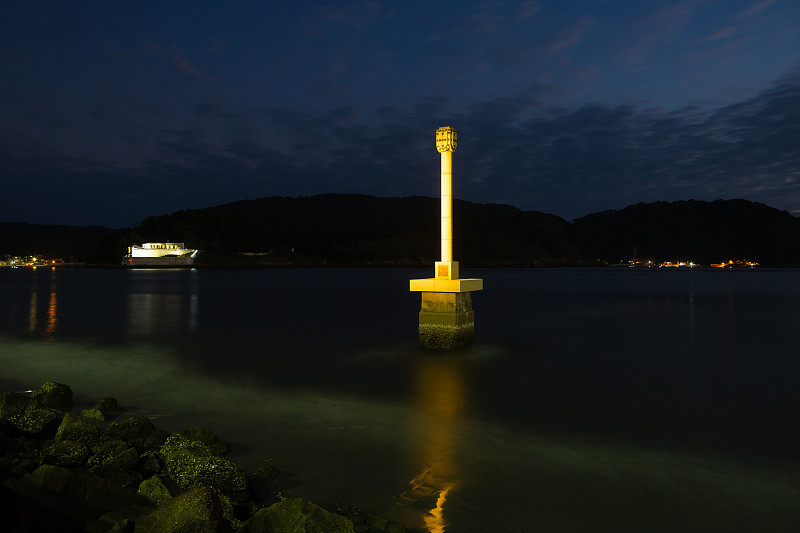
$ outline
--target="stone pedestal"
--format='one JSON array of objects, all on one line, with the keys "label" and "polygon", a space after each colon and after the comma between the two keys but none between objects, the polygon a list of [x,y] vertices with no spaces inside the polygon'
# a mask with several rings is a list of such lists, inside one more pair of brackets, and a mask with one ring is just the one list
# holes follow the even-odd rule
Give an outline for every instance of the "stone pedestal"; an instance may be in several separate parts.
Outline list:
[{"label": "stone pedestal", "polygon": [[472,307],[471,292],[422,292],[422,302],[419,314],[419,343],[422,348],[436,350],[451,350],[471,345],[474,331],[474,313]]},{"label": "stone pedestal", "polygon": [[471,291],[483,290],[483,280],[475,278],[460,279],[458,261],[454,261],[452,255],[453,232],[452,215],[452,154],[457,148],[457,133],[452,127],[441,127],[436,130],[436,148],[441,154],[441,261],[435,262],[434,278],[416,279],[410,280],[410,291],[422,292],[422,303],[419,315],[419,341],[422,348],[437,350],[450,350],[470,345],[473,339],[474,327],[474,314],[472,308]]}]

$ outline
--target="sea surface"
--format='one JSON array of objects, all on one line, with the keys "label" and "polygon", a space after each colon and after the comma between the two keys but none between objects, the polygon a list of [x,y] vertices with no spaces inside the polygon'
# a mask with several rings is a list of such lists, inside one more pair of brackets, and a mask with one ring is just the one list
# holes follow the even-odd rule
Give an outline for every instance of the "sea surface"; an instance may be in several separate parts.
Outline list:
[{"label": "sea surface", "polygon": [[176,431],[197,425],[211,429],[231,444],[231,458],[251,472],[266,458],[274,459],[282,473],[276,489],[330,506],[345,501],[384,515],[418,532],[800,532],[800,342],[800,270],[637,269],[622,268],[465,271],[462,276],[484,278],[485,290],[472,295],[476,323],[474,347],[460,353],[436,354],[419,351],[416,336],[420,294],[408,292],[408,279],[429,276],[428,270],[400,269],[136,270],[114,269],[4,269],[0,269],[0,390],[30,391],[49,379],[71,385],[79,409],[114,395],[129,414],[150,416],[157,426]]}]

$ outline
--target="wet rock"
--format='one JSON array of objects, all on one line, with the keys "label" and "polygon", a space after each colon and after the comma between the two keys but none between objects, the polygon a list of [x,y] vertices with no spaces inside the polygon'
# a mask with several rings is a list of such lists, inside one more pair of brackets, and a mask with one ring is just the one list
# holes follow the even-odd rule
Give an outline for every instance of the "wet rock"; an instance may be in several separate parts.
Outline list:
[{"label": "wet rock", "polygon": [[112,397],[107,397],[100,401],[91,408],[85,409],[80,412],[82,417],[101,422],[105,422],[115,418],[118,414],[118,403],[116,399]]},{"label": "wet rock", "polygon": [[269,484],[277,478],[280,472],[274,461],[271,459],[264,459],[258,469],[253,473],[253,477],[268,484]]},{"label": "wet rock", "polygon": [[65,467],[77,467],[85,465],[92,451],[84,444],[76,441],[60,440],[62,441],[56,441],[49,445],[44,451],[42,461],[47,464]]},{"label": "wet rock", "polygon": [[64,417],[64,413],[59,411],[42,406],[37,400],[29,399],[24,412],[20,415],[15,424],[17,428],[29,435],[42,439],[52,438],[56,433]]},{"label": "wet rock", "polygon": [[117,484],[85,471],[50,465],[42,465],[33,472],[21,478],[13,478],[5,480],[4,485],[12,490],[15,494],[65,518],[86,524],[94,520],[103,513],[128,507],[148,505],[146,501],[139,497],[134,491],[122,487]]},{"label": "wet rock", "polygon": [[106,420],[105,414],[100,410],[95,408],[91,408],[89,409],[85,409],[81,410],[80,415],[85,418],[101,422],[105,422]]},{"label": "wet rock", "polygon": [[106,435],[110,437],[122,440],[136,447],[137,449],[144,450],[147,439],[156,429],[150,420],[145,417],[131,417],[113,422],[106,428]]},{"label": "wet rock", "polygon": [[159,450],[170,436],[171,434],[163,429],[157,429],[148,435],[144,440],[142,451],[155,451]]},{"label": "wet rock", "polygon": [[134,469],[139,460],[139,455],[135,448],[131,447],[123,441],[114,439],[106,442],[96,449],[96,453],[88,459],[87,464],[93,473],[127,487],[138,486],[142,479],[142,475]]},{"label": "wet rock", "polygon": [[225,455],[228,451],[228,446],[225,441],[213,433],[205,429],[199,428],[190,428],[179,433],[188,439],[187,440],[200,442],[206,445],[213,454],[219,456]]},{"label": "wet rock", "polygon": [[149,507],[137,507],[130,507],[117,511],[113,511],[103,514],[96,520],[86,525],[85,529],[85,533],[134,533],[137,520],[151,513],[153,509]]},{"label": "wet rock", "polygon": [[374,513],[366,512],[349,503],[337,503],[336,512],[346,518],[354,524],[354,529],[356,533],[407,533],[407,531],[402,525],[392,522],[386,518]]},{"label": "wet rock", "polygon": [[329,512],[313,503],[301,498],[290,498],[260,510],[240,528],[239,533],[281,533],[285,532],[298,533],[315,533],[319,532],[332,533],[354,533],[353,523],[345,517]]},{"label": "wet rock", "polygon": [[137,468],[145,477],[147,477],[161,473],[163,468],[163,462],[157,453],[152,451],[147,451],[140,456]]},{"label": "wet rock", "polygon": [[223,516],[222,506],[218,497],[214,491],[207,487],[197,487],[189,491],[167,501],[150,514],[136,521],[136,531],[143,531],[151,533],[181,533],[185,532],[200,533],[225,533],[233,531]]},{"label": "wet rock", "polygon": [[367,532],[382,533],[407,533],[406,529],[399,524],[394,523],[383,517],[373,513],[365,513],[364,522]]},{"label": "wet rock", "polygon": [[102,466],[109,464],[113,461],[115,457],[130,449],[130,446],[124,441],[117,439],[112,439],[103,442],[94,448],[95,453],[88,459],[87,464],[89,468]]},{"label": "wet rock", "polygon": [[99,445],[104,440],[103,435],[100,429],[90,422],[72,413],[66,413],[63,418],[54,437],[58,441],[72,441],[79,442],[91,448]]},{"label": "wet rock", "polygon": [[54,409],[62,409],[69,408],[73,405],[71,388],[67,385],[58,383],[51,381],[47,381],[37,390],[32,392],[30,397],[37,400],[42,406]]},{"label": "wet rock", "polygon": [[29,397],[27,395],[10,392],[0,393],[0,421],[4,421],[16,426],[16,422],[25,410],[29,401]]},{"label": "wet rock", "polygon": [[198,485],[205,485],[213,488],[228,496],[234,496],[248,489],[248,483],[244,472],[234,463],[224,458],[216,456],[202,443],[195,441],[191,441],[179,434],[175,434],[166,441],[159,452],[164,462],[164,470],[181,488],[186,489]]},{"label": "wet rock", "polygon": [[163,476],[153,475],[153,476],[141,482],[137,490],[138,494],[152,503],[157,506],[162,504],[175,496],[168,486],[169,480]]}]

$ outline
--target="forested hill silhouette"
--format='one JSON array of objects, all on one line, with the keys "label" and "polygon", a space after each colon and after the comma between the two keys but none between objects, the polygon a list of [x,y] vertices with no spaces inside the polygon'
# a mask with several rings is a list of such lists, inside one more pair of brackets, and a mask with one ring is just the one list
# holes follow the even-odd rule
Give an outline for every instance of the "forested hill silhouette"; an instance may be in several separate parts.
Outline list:
[{"label": "forested hill silhouette", "polygon": [[607,261],[626,261],[632,258],[659,260],[689,260],[705,265],[732,259],[756,261],[765,266],[800,266],[800,221],[788,212],[775,209],[763,204],[738,199],[707,202],[690,200],[671,202],[639,203],[620,210],[612,210],[588,215],[573,221],[573,228],[590,253]]},{"label": "forested hill silhouette", "polygon": [[[268,264],[327,265],[429,265],[440,258],[440,199],[425,197],[383,198],[361,195],[325,194],[301,198],[273,197],[241,201],[200,210],[188,210],[147,219],[129,235],[133,241],[179,239],[189,246],[218,253],[214,255],[205,254],[205,262],[246,261]],[[466,266],[522,266],[581,263],[586,260],[568,222],[556,216],[532,211],[522,211],[509,205],[481,204],[454,200],[454,255]],[[259,252],[266,255],[232,257],[235,252]]]},{"label": "forested hill silhouette", "polygon": [[[118,264],[129,244],[153,241],[185,242],[188,247],[202,249],[200,264],[223,266],[305,266],[430,265],[439,258],[439,199],[426,197],[384,198],[361,195],[326,194],[301,198],[269,197],[150,217],[134,228],[118,229],[0,223],[0,254],[75,256],[91,262]],[[500,204],[480,204],[456,200],[454,204],[454,256],[465,267],[563,266],[620,263],[634,258],[653,261],[688,260],[705,265],[731,259],[755,260],[764,266],[800,266],[800,221],[787,212],[745,200],[691,201],[641,203],[622,209],[590,214],[570,223],[560,217]]]}]

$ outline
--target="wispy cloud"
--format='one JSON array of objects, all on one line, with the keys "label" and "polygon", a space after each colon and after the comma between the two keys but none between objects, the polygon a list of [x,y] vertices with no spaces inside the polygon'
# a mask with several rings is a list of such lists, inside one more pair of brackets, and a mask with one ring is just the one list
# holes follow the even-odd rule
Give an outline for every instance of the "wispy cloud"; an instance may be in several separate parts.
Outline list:
[{"label": "wispy cloud", "polygon": [[623,48],[619,55],[622,65],[626,67],[634,67],[645,61],[654,45],[660,42],[672,43],[686,26],[691,18],[692,12],[692,5],[688,2],[681,2],[652,12],[636,21],[633,25],[633,32],[639,35],[639,39],[632,44]]},{"label": "wispy cloud", "polygon": [[172,64],[177,70],[190,77],[202,81],[210,81],[215,82],[219,80],[203,72],[188,60],[177,46],[173,45],[169,47],[169,51],[171,54]]},{"label": "wispy cloud", "polygon": [[595,24],[594,20],[588,17],[582,17],[574,22],[565,30],[556,35],[547,46],[548,53],[555,53],[560,52],[567,48],[574,46],[580,43],[584,37]]},{"label": "wispy cloud", "polygon": [[374,1],[357,1],[345,6],[334,4],[320,6],[314,9],[319,17],[334,26],[342,25],[358,29],[362,29],[373,23],[391,16],[392,12],[387,10],[380,2]]},{"label": "wispy cloud", "polygon": [[751,5],[751,7],[740,14],[740,17],[744,18],[756,15],[778,1],[779,0],[761,0]]},{"label": "wispy cloud", "polygon": [[702,43],[721,40],[729,37],[735,34],[738,28],[734,26],[726,26],[703,37],[699,42]]},{"label": "wispy cloud", "polygon": [[520,3],[517,9],[517,17],[522,20],[527,19],[537,14],[541,9],[541,5],[536,1],[532,0],[528,0]]}]

